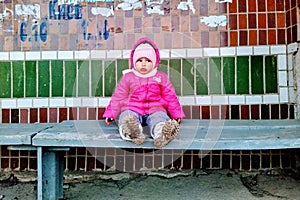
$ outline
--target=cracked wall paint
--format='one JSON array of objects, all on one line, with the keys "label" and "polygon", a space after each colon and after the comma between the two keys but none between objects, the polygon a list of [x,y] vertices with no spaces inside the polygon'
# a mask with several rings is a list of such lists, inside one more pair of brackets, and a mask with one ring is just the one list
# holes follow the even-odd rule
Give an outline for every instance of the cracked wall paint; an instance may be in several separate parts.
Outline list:
[{"label": "cracked wall paint", "polygon": [[215,0],[216,3],[226,3],[227,2],[232,3],[232,0]]},{"label": "cracked wall paint", "polygon": [[163,4],[164,0],[155,1],[151,0],[146,0],[146,7],[147,11],[146,9],[147,14],[152,15],[150,14],[155,14],[164,15],[164,10],[161,9],[161,5]]},{"label": "cracked wall paint", "polygon": [[142,3],[138,0],[124,0],[123,2],[117,5],[116,10],[121,9],[124,11],[128,11],[137,9],[141,9],[142,7]]},{"label": "cracked wall paint", "polygon": [[195,9],[193,3],[193,1],[191,0],[189,0],[185,2],[180,2],[177,7],[177,9],[184,10],[190,10],[194,13],[192,14],[195,14]]},{"label": "cracked wall paint", "polygon": [[28,16],[28,15],[32,16],[36,19],[40,19],[40,6],[39,4],[29,5],[20,4],[16,4],[15,7],[15,14],[19,16]]},{"label": "cracked wall paint", "polygon": [[211,27],[226,26],[227,22],[226,16],[211,16],[207,17],[201,17],[200,20],[201,22],[206,24],[207,26]]},{"label": "cracked wall paint", "polygon": [[107,17],[114,16],[114,10],[112,5],[110,8],[102,7],[95,7],[91,9],[91,11],[93,15],[101,15]]}]

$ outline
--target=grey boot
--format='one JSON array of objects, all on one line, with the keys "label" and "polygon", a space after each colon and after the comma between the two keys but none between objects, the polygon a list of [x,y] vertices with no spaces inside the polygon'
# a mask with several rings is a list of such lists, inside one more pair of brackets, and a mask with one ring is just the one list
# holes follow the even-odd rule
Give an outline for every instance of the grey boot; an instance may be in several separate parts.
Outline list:
[{"label": "grey boot", "polygon": [[136,144],[138,145],[142,144],[145,140],[145,135],[141,132],[143,131],[142,127],[137,119],[137,118],[132,115],[128,115],[124,117],[121,123],[121,130],[123,135],[128,138]]},{"label": "grey boot", "polygon": [[[162,128],[161,133],[158,137],[154,139],[154,145],[161,148],[162,147],[164,147],[166,145],[178,135],[179,131],[179,123],[175,120],[170,120],[165,123],[165,124]],[[158,131],[156,130],[154,129],[154,131]]]}]

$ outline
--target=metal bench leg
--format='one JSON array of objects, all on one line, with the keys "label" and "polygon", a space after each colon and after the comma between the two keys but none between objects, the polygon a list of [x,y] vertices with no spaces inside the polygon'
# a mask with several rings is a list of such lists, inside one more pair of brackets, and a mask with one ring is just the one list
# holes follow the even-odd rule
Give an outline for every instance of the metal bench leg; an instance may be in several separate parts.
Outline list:
[{"label": "metal bench leg", "polygon": [[61,151],[53,151],[45,149],[41,147],[38,147],[38,200],[56,200],[60,198],[63,198],[63,177],[64,173],[63,158],[63,152]]}]

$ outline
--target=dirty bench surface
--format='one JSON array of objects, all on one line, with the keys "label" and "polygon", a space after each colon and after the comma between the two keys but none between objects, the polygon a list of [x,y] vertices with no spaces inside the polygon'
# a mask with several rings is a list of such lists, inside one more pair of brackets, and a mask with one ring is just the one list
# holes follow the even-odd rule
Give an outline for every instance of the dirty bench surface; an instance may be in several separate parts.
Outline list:
[{"label": "dirty bench surface", "polygon": [[31,140],[33,136],[42,131],[53,126],[55,124],[43,124],[39,123],[29,124],[5,124],[1,123],[0,126],[0,145],[31,145]]},{"label": "dirty bench surface", "polygon": [[[164,149],[180,149],[213,150],[252,150],[296,148],[300,148],[300,120],[194,120],[183,120],[178,137],[168,144]],[[138,146],[130,142],[122,140],[119,135],[117,126],[114,124],[107,126],[103,120],[78,120],[74,121],[64,121],[51,128],[42,131],[33,138],[33,146],[56,147],[89,147],[118,148],[157,148],[153,145],[153,141],[148,132],[147,127],[143,127],[147,136],[146,143]]]}]

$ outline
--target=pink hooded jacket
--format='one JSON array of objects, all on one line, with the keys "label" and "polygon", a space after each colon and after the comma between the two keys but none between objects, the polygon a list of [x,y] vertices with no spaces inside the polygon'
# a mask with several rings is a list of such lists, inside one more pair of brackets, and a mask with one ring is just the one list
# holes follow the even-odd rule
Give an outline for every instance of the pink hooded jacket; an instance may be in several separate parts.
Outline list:
[{"label": "pink hooded jacket", "polygon": [[[130,110],[136,112],[142,116],[145,114],[151,114],[155,112],[161,111],[169,114],[172,119],[183,118],[184,114],[181,106],[176,95],[174,88],[172,84],[169,80],[166,74],[158,70],[153,76],[145,77],[137,76],[133,71],[125,74],[120,81],[117,86],[112,96],[108,106],[103,116],[105,118],[117,118],[121,111]],[[157,47],[154,42],[147,38],[142,38],[137,41],[132,50],[130,56],[130,63],[134,69],[133,56],[138,45],[142,43],[149,43],[154,48],[156,55],[156,63],[154,64],[154,68],[158,67],[160,60],[160,56],[159,51]]]}]

